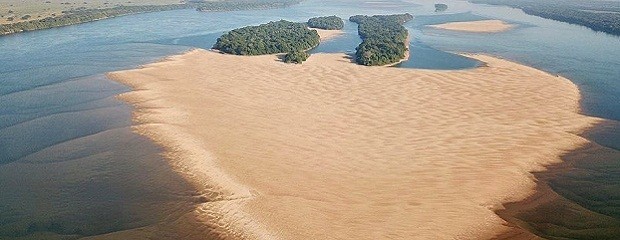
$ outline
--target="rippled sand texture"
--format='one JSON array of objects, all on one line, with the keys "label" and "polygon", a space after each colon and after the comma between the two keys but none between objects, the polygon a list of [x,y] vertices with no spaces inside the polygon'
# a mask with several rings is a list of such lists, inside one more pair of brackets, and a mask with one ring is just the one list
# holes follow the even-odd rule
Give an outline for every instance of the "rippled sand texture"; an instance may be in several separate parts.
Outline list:
[{"label": "rippled sand texture", "polygon": [[508,61],[481,55],[470,56],[489,64],[485,67],[463,71],[432,71],[385,67],[365,67],[354,64],[343,54],[315,54],[302,65],[283,64],[274,56],[241,57],[220,54],[203,50],[196,50],[135,70],[112,73],[111,77],[129,85],[136,90],[121,97],[137,106],[135,130],[166,146],[171,165],[194,184],[203,197],[192,215],[197,221],[181,228],[203,228],[203,234],[195,238],[372,239],[473,239],[488,238],[510,230],[493,211],[502,208],[502,203],[520,200],[532,193],[535,183],[530,171],[542,170],[544,165],[558,162],[560,155],[588,142],[576,135],[599,120],[579,115],[579,91],[569,80]]},{"label": "rippled sand texture", "polygon": [[451,22],[442,24],[434,25],[430,25],[430,27],[447,30],[468,32],[483,33],[490,33],[501,32],[506,31],[514,27],[513,25],[500,20],[483,20],[479,21],[457,22]]}]

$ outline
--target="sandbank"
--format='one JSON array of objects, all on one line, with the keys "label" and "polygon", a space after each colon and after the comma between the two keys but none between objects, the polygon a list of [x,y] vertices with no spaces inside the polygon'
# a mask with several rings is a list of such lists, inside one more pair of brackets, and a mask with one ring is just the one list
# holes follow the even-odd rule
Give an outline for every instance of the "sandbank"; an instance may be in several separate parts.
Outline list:
[{"label": "sandbank", "polygon": [[135,89],[119,97],[136,106],[134,131],[149,137],[165,148],[165,154],[171,166],[196,187],[196,210],[176,222],[185,239],[488,239],[514,230],[494,212],[503,208],[503,203],[518,201],[530,196],[537,186],[531,172],[544,170],[547,165],[560,162],[561,155],[589,142],[577,135],[600,120],[579,114],[580,94],[577,87],[567,79],[512,62],[484,55],[469,55],[487,64],[482,68],[455,71],[438,71],[385,67],[367,67],[354,64],[343,54],[313,54],[304,64],[285,64],[272,55],[251,57],[227,55],[203,50],[194,50],[139,69],[110,73],[110,77]]},{"label": "sandbank", "polygon": [[319,34],[321,41],[327,41],[340,36],[344,34],[344,31],[342,30],[327,30],[315,28],[309,28],[309,29],[317,31],[318,35]]},{"label": "sandbank", "polygon": [[484,33],[490,33],[503,32],[508,30],[514,27],[514,25],[505,22],[500,20],[482,20],[480,21],[457,22],[453,22],[435,25],[429,25],[429,27],[446,30],[459,31],[467,32]]}]

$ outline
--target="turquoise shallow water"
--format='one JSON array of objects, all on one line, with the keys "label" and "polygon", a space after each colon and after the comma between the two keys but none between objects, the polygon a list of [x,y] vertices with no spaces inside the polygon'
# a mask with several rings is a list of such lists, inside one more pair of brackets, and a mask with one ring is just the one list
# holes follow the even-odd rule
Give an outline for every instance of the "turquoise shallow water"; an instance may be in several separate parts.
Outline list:
[{"label": "turquoise shallow water", "polygon": [[[302,21],[314,16],[337,15],[343,18],[358,14],[412,13],[417,18],[406,25],[412,35],[410,59],[398,67],[438,69],[459,69],[475,67],[479,62],[454,54],[460,52],[482,52],[516,61],[570,78],[579,86],[585,96],[582,103],[584,113],[609,119],[620,120],[620,57],[620,38],[592,31],[585,28],[525,15],[521,11],[503,7],[475,5],[460,1],[446,1],[451,9],[438,15],[431,3],[396,1],[386,7],[352,1],[326,1],[310,0],[292,8],[261,11],[245,11],[230,13],[203,13],[192,10],[181,10],[128,16],[79,25],[0,37],[0,184],[0,239],[24,236],[45,232],[65,238],[92,235],[151,225],[169,216],[184,213],[193,202],[191,188],[170,169],[159,155],[161,150],[146,139],[131,133],[131,107],[115,99],[116,95],[130,89],[105,78],[106,72],[128,69],[194,48],[209,48],[221,33],[234,28],[282,19]],[[615,181],[619,176],[618,159],[611,158],[597,170],[604,169],[606,174],[579,174],[579,182],[591,182],[590,188],[577,187],[568,177],[553,184],[570,199],[589,209],[620,219],[616,210],[620,205],[620,199],[612,193],[618,188]],[[467,34],[431,29],[424,25],[455,21],[489,19],[499,18],[519,25],[513,31],[494,34]],[[355,24],[347,23],[344,36],[323,44],[312,52],[339,52],[352,53],[359,42]],[[602,131],[595,131],[591,137],[598,142],[616,149],[620,148],[620,135],[614,126]]]}]

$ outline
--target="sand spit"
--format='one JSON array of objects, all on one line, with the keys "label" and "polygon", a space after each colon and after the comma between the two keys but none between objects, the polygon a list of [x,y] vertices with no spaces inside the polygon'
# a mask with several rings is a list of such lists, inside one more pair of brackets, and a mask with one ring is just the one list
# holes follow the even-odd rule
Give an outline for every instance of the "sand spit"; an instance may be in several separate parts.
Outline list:
[{"label": "sand spit", "polygon": [[505,22],[500,20],[483,20],[479,21],[457,22],[453,22],[435,25],[428,25],[434,28],[447,30],[468,32],[483,33],[490,33],[503,32],[508,30],[514,27],[514,25]]},{"label": "sand spit", "polygon": [[315,28],[309,28],[309,29],[317,31],[318,35],[319,34],[321,41],[327,41],[340,36],[344,34],[344,31],[342,30],[327,30]]},{"label": "sand spit", "polygon": [[[185,228],[186,238],[273,239],[473,239],[490,238],[512,230],[494,211],[502,208],[502,203],[521,200],[532,194],[536,186],[532,171],[544,170],[544,166],[562,161],[559,156],[589,142],[577,134],[600,120],[579,115],[579,90],[569,80],[518,64],[484,55],[469,56],[488,63],[485,67],[460,71],[437,71],[384,67],[366,67],[353,64],[344,54],[315,54],[302,64],[283,64],[274,56],[231,56],[203,50],[195,50],[140,69],[111,73],[110,77],[130,86],[135,90],[120,97],[136,106],[135,131],[151,138],[165,147],[172,167],[196,185],[198,202],[194,213],[179,221],[179,229]],[[202,234],[191,235],[197,226],[203,226]]]}]

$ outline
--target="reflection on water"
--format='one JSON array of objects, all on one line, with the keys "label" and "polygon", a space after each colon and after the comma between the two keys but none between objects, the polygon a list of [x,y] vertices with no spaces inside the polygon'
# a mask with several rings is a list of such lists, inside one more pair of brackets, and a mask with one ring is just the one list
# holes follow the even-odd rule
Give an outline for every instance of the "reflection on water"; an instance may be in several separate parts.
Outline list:
[{"label": "reflection on water", "polygon": [[[308,0],[293,8],[262,11],[244,11],[231,13],[203,13],[192,10],[182,10],[129,16],[73,26],[0,37],[0,169],[0,238],[28,236],[35,238],[73,238],[147,226],[170,221],[190,210],[193,202],[193,190],[171,170],[159,155],[161,150],[146,139],[131,133],[131,108],[113,97],[129,89],[102,77],[105,72],[127,69],[196,47],[209,48],[222,32],[238,27],[282,19],[302,21],[314,16],[337,15],[345,19],[356,14],[385,14],[409,12],[419,17],[406,25],[412,35],[412,57],[400,67],[443,69],[457,69],[475,67],[480,63],[448,52],[486,52],[569,77],[578,84],[584,93],[583,107],[587,113],[610,119],[620,119],[620,60],[620,38],[593,32],[584,28],[528,16],[518,10],[493,6],[473,5],[463,1],[446,1],[451,8],[444,14],[434,14],[434,3],[421,1],[416,5],[403,1],[390,1],[390,5],[361,4],[357,1],[328,1]],[[517,224],[545,236],[561,236],[565,234],[594,234],[592,226],[613,223],[618,220],[618,197],[619,158],[597,153],[588,155],[586,149],[580,161],[573,161],[560,171],[536,174],[557,192],[563,204],[550,204],[559,215],[541,214],[536,207],[520,213]],[[426,24],[479,19],[500,18],[521,25],[517,30],[498,34],[459,34],[426,28]],[[360,41],[355,24],[347,23],[345,35],[321,45],[312,52],[353,52]],[[620,133],[608,129],[591,135],[598,143],[618,149]],[[591,212],[591,214],[572,214],[573,220],[562,221],[567,215],[560,211]],[[613,233],[603,232],[606,237],[614,237]],[[575,47],[576,41],[586,43]]]}]

